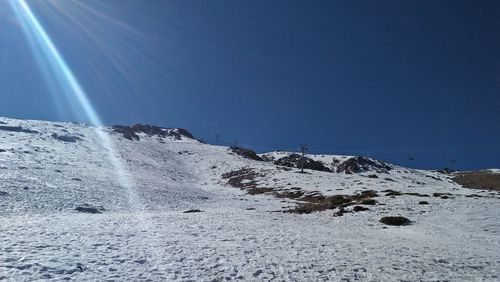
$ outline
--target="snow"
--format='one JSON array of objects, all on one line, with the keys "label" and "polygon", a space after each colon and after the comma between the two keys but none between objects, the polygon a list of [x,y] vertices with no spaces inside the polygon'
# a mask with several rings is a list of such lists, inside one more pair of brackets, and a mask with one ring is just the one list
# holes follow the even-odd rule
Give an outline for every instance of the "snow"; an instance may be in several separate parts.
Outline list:
[{"label": "snow", "polygon": [[[494,281],[499,279],[500,266],[499,213],[500,194],[492,192],[465,189],[451,181],[450,176],[432,171],[408,169],[396,166],[388,173],[341,174],[308,170],[306,175],[284,170],[268,162],[253,161],[234,154],[226,147],[203,144],[188,138],[178,139],[141,136],[141,141],[130,141],[106,128],[101,128],[109,137],[124,171],[118,173],[95,129],[86,125],[0,118],[2,126],[18,126],[38,133],[0,131],[0,163],[0,191],[7,194],[0,196],[0,279],[23,281],[57,279],[88,280],[216,281],[227,280],[260,281],[275,280],[298,281],[350,279],[363,281],[414,280],[471,280]],[[452,198],[404,196],[377,198],[378,205],[369,207],[370,211],[346,214],[342,217],[333,217],[333,210],[304,215],[280,212],[295,207],[297,201],[262,194],[253,196],[229,185],[220,175],[242,168],[250,168],[263,173],[256,180],[260,187],[271,187],[277,191],[288,191],[294,186],[308,192],[316,191],[326,196],[340,194],[351,195],[367,189],[379,191],[390,189],[407,193],[452,193]],[[402,215],[412,220],[412,225],[399,227],[385,226],[377,221],[384,215]],[[102,214],[77,213],[73,208],[84,204],[105,207]],[[344,161],[350,157],[319,155],[311,158],[327,163],[334,159]],[[51,136],[67,136],[76,142],[66,142]],[[271,152],[272,157],[283,156],[287,152]],[[125,175],[129,182],[124,185],[118,175]],[[190,209],[201,209],[200,213],[182,213]],[[418,205],[421,200],[429,201],[429,205]],[[368,174],[376,174],[379,178],[368,178]],[[476,194],[482,197],[464,197]]]}]

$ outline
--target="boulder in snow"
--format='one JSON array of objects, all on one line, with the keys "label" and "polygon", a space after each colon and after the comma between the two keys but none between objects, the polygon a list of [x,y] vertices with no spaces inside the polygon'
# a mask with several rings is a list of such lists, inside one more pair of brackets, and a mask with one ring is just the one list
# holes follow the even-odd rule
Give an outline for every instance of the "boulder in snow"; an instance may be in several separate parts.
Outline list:
[{"label": "boulder in snow", "polygon": [[407,218],[402,216],[389,216],[385,217],[381,217],[380,222],[387,225],[398,226],[408,225],[412,222]]}]

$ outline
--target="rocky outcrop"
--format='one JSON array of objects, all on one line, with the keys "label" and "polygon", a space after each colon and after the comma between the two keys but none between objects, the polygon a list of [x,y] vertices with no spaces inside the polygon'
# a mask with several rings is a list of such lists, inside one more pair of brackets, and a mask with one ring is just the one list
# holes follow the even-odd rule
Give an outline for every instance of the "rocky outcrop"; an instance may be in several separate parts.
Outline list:
[{"label": "rocky outcrop", "polygon": [[392,168],[387,163],[380,161],[358,156],[359,157],[353,157],[343,162],[337,166],[336,171],[338,173],[347,173],[345,174],[359,173],[371,171],[374,171],[378,173],[388,173]]},{"label": "rocky outcrop", "polygon": [[436,171],[443,174],[451,174],[457,171],[454,170],[449,168],[444,167],[446,168],[444,168]]},{"label": "rocky outcrop", "polygon": [[240,147],[231,147],[230,150],[234,153],[243,157],[246,158],[258,161],[262,161],[264,160],[260,157],[253,151],[252,150]]},{"label": "rocky outcrop", "polygon": [[112,128],[114,133],[118,133],[123,135],[123,137],[129,140],[140,140],[138,133],[143,133],[149,136],[172,137],[176,140],[180,140],[184,137],[191,139],[194,139],[194,137],[190,132],[185,129],[181,128],[164,128],[156,126],[136,124],[132,126],[114,125]]},{"label": "rocky outcrop", "polygon": [[18,126],[0,126],[0,130],[7,131],[15,132],[30,133],[38,133],[38,132],[33,130],[22,128],[24,127]]},{"label": "rocky outcrop", "polygon": [[301,155],[297,154],[291,154],[289,155],[278,159],[278,160],[274,161],[274,164],[282,166],[297,168],[301,168],[302,162],[303,164],[304,169],[308,169],[320,171],[331,172],[331,171],[332,170],[325,166],[322,162],[313,160],[313,159],[306,157],[302,157]]}]

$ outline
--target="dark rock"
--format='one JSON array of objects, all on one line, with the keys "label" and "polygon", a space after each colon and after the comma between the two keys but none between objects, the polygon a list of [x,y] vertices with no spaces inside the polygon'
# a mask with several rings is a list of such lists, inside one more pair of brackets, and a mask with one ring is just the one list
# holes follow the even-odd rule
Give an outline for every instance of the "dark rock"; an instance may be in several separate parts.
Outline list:
[{"label": "dark rock", "polygon": [[80,137],[68,135],[58,135],[54,133],[53,135],[52,133],[52,137],[57,140],[65,142],[73,143],[83,140]]},{"label": "dark rock", "polygon": [[5,152],[7,151],[3,149],[0,149],[0,153]]},{"label": "dark rock", "polygon": [[421,205],[427,205],[430,204],[426,201],[419,201],[418,204]]},{"label": "dark rock", "polygon": [[332,171],[321,162],[317,161],[307,157],[302,157],[301,155],[297,154],[291,154],[288,156],[286,156],[274,161],[274,164],[287,167],[297,168],[301,168],[302,162],[303,164],[304,169],[308,169],[320,171],[330,172]]},{"label": "dark rock", "polygon": [[86,204],[83,204],[83,205],[76,207],[75,210],[79,212],[85,213],[98,214],[99,214],[106,210],[102,207],[101,206],[97,207]]},{"label": "dark rock", "polygon": [[81,263],[77,263],[76,268],[79,272],[83,272],[84,270],[84,268],[82,264]]},{"label": "dark rock", "polygon": [[339,217],[345,215],[343,214],[350,212],[344,209],[345,208],[341,208],[336,212],[335,211],[334,216]]},{"label": "dark rock", "polygon": [[336,195],[328,197],[327,198],[328,203],[333,207],[331,208],[333,208],[340,205],[345,204],[351,203],[352,201],[352,199],[343,195]]},{"label": "dark rock", "polygon": [[363,157],[357,156],[359,157],[354,157],[347,160],[343,162],[337,167],[336,172],[341,173],[343,172],[347,174],[356,173],[360,173],[370,171],[374,171],[378,173],[386,173],[392,169],[389,165],[384,162]]},{"label": "dark rock", "polygon": [[444,198],[442,197],[450,198],[447,196],[451,196],[451,194],[449,193],[433,193],[432,196],[435,197],[439,197]]},{"label": "dark rock", "polygon": [[81,182],[82,180],[78,178],[71,178],[71,180],[76,181],[77,181]]},{"label": "dark rock", "polygon": [[185,211],[182,213],[196,213],[203,212],[201,210],[197,209],[192,209],[190,210]]},{"label": "dark rock", "polygon": [[466,195],[464,196],[470,198],[473,197],[477,197],[478,198],[483,197],[483,196],[476,194],[468,194],[470,195]]},{"label": "dark rock", "polygon": [[430,196],[426,194],[422,194],[415,192],[407,192],[402,194],[408,195],[422,197],[430,197]]},{"label": "dark rock", "polygon": [[371,174],[366,177],[370,178],[380,178],[375,174]]},{"label": "dark rock", "polygon": [[251,187],[247,189],[247,193],[250,195],[256,195],[268,193],[272,192],[275,189],[264,187]]},{"label": "dark rock", "polygon": [[0,191],[0,196],[5,196],[9,195],[9,193],[2,191]]},{"label": "dark rock", "polygon": [[359,204],[366,205],[374,205],[376,204],[376,200],[372,199],[365,199],[361,201],[360,200]]},{"label": "dark rock", "polygon": [[399,226],[408,225],[412,222],[409,219],[401,216],[389,216],[385,217],[382,217],[380,220],[381,223],[388,225]]},{"label": "dark rock", "polygon": [[367,191],[362,191],[361,193],[362,197],[370,197],[368,198],[378,197],[378,193],[376,191],[372,190],[365,190]]},{"label": "dark rock", "polygon": [[388,189],[381,192],[386,192],[386,196],[398,196],[402,195],[402,193],[398,191],[390,190],[392,189]]},{"label": "dark rock", "polygon": [[353,209],[354,212],[365,211],[370,209],[362,206],[354,206]]},{"label": "dark rock", "polygon": [[20,126],[0,126],[0,130],[7,131],[15,132],[30,133],[38,133],[38,132],[33,130],[25,129]]},{"label": "dark rock", "polygon": [[326,205],[315,204],[311,203],[307,203],[305,204],[301,204],[296,207],[293,209],[285,211],[285,212],[301,214],[309,214],[315,212],[324,211],[328,208],[327,207]]},{"label": "dark rock", "polygon": [[262,161],[264,160],[260,157],[253,151],[252,150],[240,147],[230,147],[231,151],[238,155],[242,156],[242,157],[258,161]]}]

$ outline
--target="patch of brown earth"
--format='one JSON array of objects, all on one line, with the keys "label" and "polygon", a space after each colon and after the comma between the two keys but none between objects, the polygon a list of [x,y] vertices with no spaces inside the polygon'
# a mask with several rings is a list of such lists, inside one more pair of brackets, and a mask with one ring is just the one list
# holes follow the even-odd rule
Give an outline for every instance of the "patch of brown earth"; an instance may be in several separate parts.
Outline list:
[{"label": "patch of brown earth", "polygon": [[456,173],[456,176],[452,178],[455,182],[461,185],[466,188],[487,190],[500,191],[500,173],[495,173],[488,171],[476,171],[474,172],[464,172]]},{"label": "patch of brown earth", "polygon": [[[243,168],[238,170],[225,173],[222,176],[223,179],[227,179],[229,185],[247,191],[249,195],[267,194],[272,195],[278,198],[282,198],[299,201],[301,202],[294,208],[284,212],[304,214],[338,208],[340,210],[335,214],[340,217],[343,213],[350,212],[343,209],[352,205],[372,205],[377,204],[375,200],[370,198],[378,197],[377,191],[371,190],[367,190],[357,194],[351,195],[341,195],[325,196],[318,191],[307,192],[298,187],[293,187],[288,190],[279,190],[267,187],[258,187],[257,178],[265,176],[265,172],[257,172],[251,168]],[[364,209],[357,208],[356,211],[360,211]]]}]

